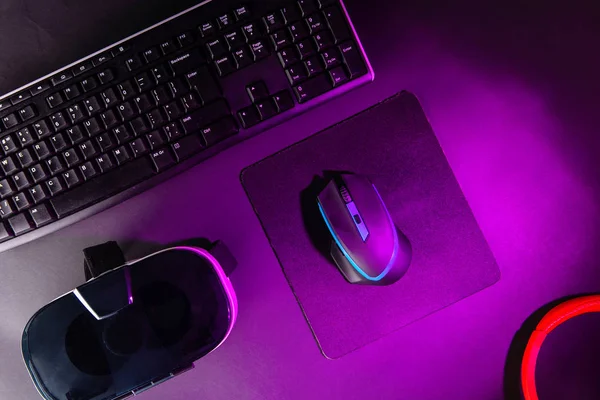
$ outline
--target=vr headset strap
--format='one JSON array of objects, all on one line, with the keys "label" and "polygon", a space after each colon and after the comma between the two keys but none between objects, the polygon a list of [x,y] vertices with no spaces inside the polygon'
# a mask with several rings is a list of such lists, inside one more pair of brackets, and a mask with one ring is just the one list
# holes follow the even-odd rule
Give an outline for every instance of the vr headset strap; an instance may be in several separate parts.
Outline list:
[{"label": "vr headset strap", "polygon": [[122,251],[116,241],[110,241],[99,245],[88,247],[83,250],[84,256],[84,270],[86,281],[96,277],[105,272],[123,265],[126,261]]}]

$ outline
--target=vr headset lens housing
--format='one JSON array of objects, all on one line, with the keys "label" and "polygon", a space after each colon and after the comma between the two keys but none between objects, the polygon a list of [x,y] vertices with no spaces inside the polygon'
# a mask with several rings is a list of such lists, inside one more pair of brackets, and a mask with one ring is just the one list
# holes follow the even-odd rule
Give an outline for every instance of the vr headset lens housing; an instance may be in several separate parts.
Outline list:
[{"label": "vr headset lens housing", "polygon": [[44,398],[72,400],[101,400],[117,398],[172,376],[172,372],[192,366],[193,362],[216,348],[228,335],[235,318],[235,299],[228,281],[216,260],[203,250],[187,248],[176,248],[164,251],[108,272],[53,301],[37,312],[29,321],[23,334],[22,345],[24,360],[36,386]]}]

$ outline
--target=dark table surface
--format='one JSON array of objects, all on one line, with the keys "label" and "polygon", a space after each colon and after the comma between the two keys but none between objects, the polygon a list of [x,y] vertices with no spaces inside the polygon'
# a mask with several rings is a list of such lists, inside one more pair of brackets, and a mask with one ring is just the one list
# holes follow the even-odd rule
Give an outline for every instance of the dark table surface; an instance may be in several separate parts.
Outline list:
[{"label": "dark table surface", "polygon": [[[45,238],[0,255],[0,399],[38,399],[21,359],[20,336],[27,319],[41,306],[83,282],[81,249],[110,239],[122,242],[129,258],[143,255],[154,245],[197,236],[225,240],[241,264],[231,278],[239,297],[240,316],[230,339],[217,351],[196,363],[196,369],[141,395],[144,399],[451,399],[472,400],[503,399],[505,359],[514,333],[534,310],[559,296],[600,290],[599,246],[600,136],[597,129],[600,106],[599,9],[588,2],[551,5],[546,2],[430,2],[348,1],[347,6],[375,70],[375,82],[248,141],[129,201]],[[449,161],[500,266],[503,278],[496,285],[333,362],[322,357],[239,182],[240,169],[290,144],[355,113],[404,88],[419,96]],[[194,1],[126,0],[4,0],[0,5],[0,92],[7,92],[191,5]],[[599,318],[591,314],[568,323],[551,335],[540,355],[538,373],[540,399],[599,398],[599,388],[594,384],[600,369]]]}]

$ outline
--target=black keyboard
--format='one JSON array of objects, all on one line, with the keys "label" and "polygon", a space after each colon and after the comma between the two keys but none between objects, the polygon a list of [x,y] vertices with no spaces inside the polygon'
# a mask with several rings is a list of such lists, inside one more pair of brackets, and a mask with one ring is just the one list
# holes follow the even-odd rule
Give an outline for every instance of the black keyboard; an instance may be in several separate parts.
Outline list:
[{"label": "black keyboard", "polygon": [[25,243],[100,211],[150,187],[235,144],[373,79],[374,75],[343,4],[333,0],[265,1],[240,3],[208,0],[12,92],[0,98],[0,251]]}]

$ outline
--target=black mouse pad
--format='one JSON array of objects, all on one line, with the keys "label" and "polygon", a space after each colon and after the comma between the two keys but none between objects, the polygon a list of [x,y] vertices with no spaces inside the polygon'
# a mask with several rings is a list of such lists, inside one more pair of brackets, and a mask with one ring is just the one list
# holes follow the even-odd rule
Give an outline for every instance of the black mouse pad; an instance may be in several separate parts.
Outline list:
[{"label": "black mouse pad", "polygon": [[[411,93],[402,92],[354,116],[285,149],[243,170],[241,174],[242,183],[280,263],[289,284],[324,355],[329,358],[337,358],[495,283],[500,277],[499,269],[418,101]],[[330,172],[345,171],[365,175],[376,185],[396,224],[410,240],[413,250],[413,259],[405,277],[390,286],[366,286],[348,284],[327,254],[329,244],[326,229],[316,210],[316,193],[323,184],[322,177]]]}]

